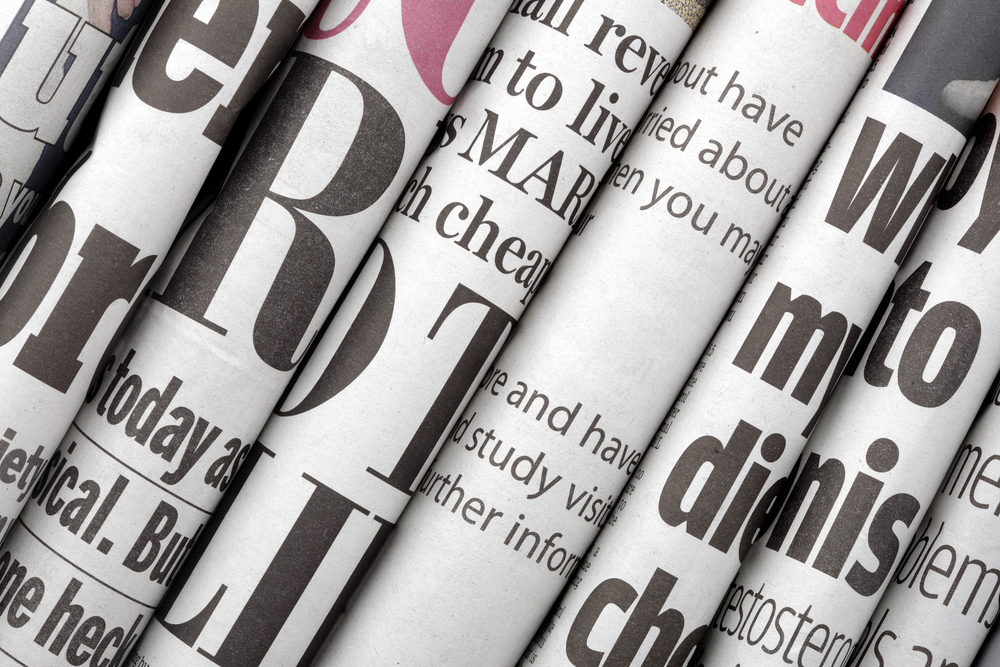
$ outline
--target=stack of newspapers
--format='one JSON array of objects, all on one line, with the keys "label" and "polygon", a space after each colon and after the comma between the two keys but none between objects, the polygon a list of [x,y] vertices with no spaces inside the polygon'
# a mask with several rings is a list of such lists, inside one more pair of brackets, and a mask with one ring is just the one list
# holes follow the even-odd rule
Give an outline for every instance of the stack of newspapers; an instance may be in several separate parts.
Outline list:
[{"label": "stack of newspapers", "polygon": [[443,667],[1000,667],[1000,643],[986,638],[1000,611],[1000,234],[1000,3],[991,0],[113,0],[0,0],[0,667]]}]

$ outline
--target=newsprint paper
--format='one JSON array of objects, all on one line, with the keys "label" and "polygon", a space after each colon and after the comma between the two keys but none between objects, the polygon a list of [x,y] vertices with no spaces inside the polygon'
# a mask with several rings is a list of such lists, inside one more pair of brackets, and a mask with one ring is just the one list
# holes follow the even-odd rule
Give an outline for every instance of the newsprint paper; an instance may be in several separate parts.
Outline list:
[{"label": "newsprint paper", "polygon": [[804,452],[785,502],[768,531],[752,549],[709,626],[703,666],[782,665],[787,659],[806,665],[846,665],[850,658],[862,662],[873,648],[874,631],[868,621],[925,514],[1000,365],[1000,267],[995,205],[997,145],[996,118],[1000,97],[994,94],[923,232],[895,277],[891,295],[872,321]]},{"label": "newsprint paper", "polygon": [[121,2],[74,0],[25,0],[20,4],[11,0],[0,4],[0,261],[4,258],[32,218],[60,172],[68,151],[79,133],[82,122],[131,40],[139,29],[138,25],[155,4],[156,0],[125,0]]},{"label": "newsprint paper", "polygon": [[969,667],[998,616],[1000,584],[1000,531],[995,530],[1000,502],[998,471],[1000,460],[1000,407],[996,384],[951,464],[924,519],[872,617],[871,646],[858,663],[859,667],[874,667],[886,664],[920,666],[926,664]]},{"label": "newsprint paper", "polygon": [[[92,150],[77,162],[72,175],[29,230],[19,248],[0,273],[4,294],[0,307],[0,422],[4,433],[0,503],[0,531],[7,533],[24,502],[40,504],[63,540],[83,542],[93,560],[130,550],[114,533],[101,530],[138,511],[119,501],[132,478],[117,473],[88,478],[62,457],[39,486],[48,457],[65,434],[112,339],[166,253],[236,117],[284,55],[312,7],[283,0],[220,0],[211,6],[192,0],[170,0],[114,84]],[[26,530],[5,543],[0,557],[19,582],[17,590],[7,589],[17,603],[0,620],[0,664],[52,665],[89,659],[95,664],[120,665],[135,639],[140,622],[152,612],[150,603],[122,614],[103,606],[108,584],[68,565],[45,545],[45,559],[22,565],[19,554],[38,549],[38,537]]]},{"label": "newsprint paper", "polygon": [[693,29],[666,4],[650,0],[625,5],[608,0],[562,0],[513,4],[502,1],[505,19],[446,121],[434,149],[407,184],[372,251],[286,399],[265,428],[244,466],[250,476],[221,522],[211,527],[212,539],[180,591],[153,621],[136,654],[150,666],[292,665],[308,661],[394,523],[450,425],[543,278],[604,173],[623,147]]},{"label": "newsprint paper", "polygon": [[[706,627],[753,540],[772,519],[788,477],[821,410],[950,171],[1000,72],[1000,6],[974,1],[941,3],[921,0],[908,7],[881,56],[854,99],[797,200],[706,351],[622,497],[546,627],[526,653],[524,665],[578,665],[614,661],[646,642],[637,655],[661,655],[697,628]],[[663,606],[673,611],[672,631],[647,640]],[[939,95],[956,81],[965,82],[967,97]],[[950,48],[959,38],[970,44],[966,50]],[[657,614],[646,613],[654,600]]]},{"label": "newsprint paper", "polygon": [[[5,534],[81,404],[108,346],[170,246],[237,115],[285,53],[306,17],[304,9],[288,1],[224,0],[209,17],[198,13],[200,1],[174,0],[166,4],[139,51],[118,74],[92,149],[84,154],[0,271],[0,396],[0,421],[11,443],[5,455],[9,474],[0,479],[0,535]],[[179,82],[176,68],[190,75]]]},{"label": "newsprint paper", "polygon": [[[609,172],[598,199],[511,340],[483,381],[436,461],[424,475],[389,547],[317,662],[320,666],[427,664],[463,665],[470,654],[478,665],[514,665],[611,510],[614,501],[669,408],[854,91],[895,14],[891,4],[877,8],[872,36],[850,34],[829,25],[810,4],[736,1],[714,4],[621,159]],[[633,656],[622,653],[617,664],[628,664]],[[482,504],[482,518],[471,512]]]},{"label": "newsprint paper", "polygon": [[[47,571],[46,586],[70,590],[74,581],[85,584],[72,598],[122,618],[143,617],[134,630],[142,630],[234,476],[296,367],[392,207],[453,99],[443,86],[458,91],[502,17],[505,6],[494,0],[419,13],[403,12],[399,0],[370,2],[362,14],[341,16],[326,8],[314,15],[295,51],[281,69],[282,81],[208,217],[168,259],[169,274],[160,277],[110,357],[7,542],[8,554],[31,571]],[[98,500],[87,484],[106,489],[113,502],[88,511]],[[443,38],[457,43],[451,52],[440,48]],[[31,641],[27,634],[6,642]],[[427,56],[426,43],[438,49]]]}]

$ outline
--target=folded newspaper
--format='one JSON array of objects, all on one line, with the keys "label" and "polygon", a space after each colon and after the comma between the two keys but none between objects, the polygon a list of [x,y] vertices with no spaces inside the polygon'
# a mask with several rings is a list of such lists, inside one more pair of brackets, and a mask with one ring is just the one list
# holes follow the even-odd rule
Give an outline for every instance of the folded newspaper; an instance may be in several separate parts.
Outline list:
[{"label": "folded newspaper", "polygon": [[[625,7],[607,0],[493,3],[506,18],[443,124],[441,134],[395,204],[395,210],[289,394],[265,428],[244,467],[248,478],[221,521],[211,523],[212,539],[191,570],[180,574],[181,591],[168,599],[137,651],[150,665],[295,664],[309,660],[385,538],[468,396],[539,284],[604,173],[623,147],[692,30],[668,5],[652,0]],[[403,1],[404,20],[415,5]],[[459,30],[456,45],[471,37]]]},{"label": "folded newspaper", "polygon": [[889,298],[873,319],[804,452],[787,497],[773,523],[747,557],[710,626],[701,665],[732,667],[738,664],[782,665],[784,660],[825,661],[837,665],[866,660],[883,619],[868,621],[906,551],[1000,367],[1000,313],[995,306],[1000,290],[1000,266],[995,207],[997,139],[996,120],[1000,96],[994,93],[922,234],[898,272]]},{"label": "folded newspaper", "polygon": [[[133,516],[137,509],[119,500],[134,477],[116,472],[88,478],[66,459],[74,450],[46,462],[70,425],[107,350],[168,249],[234,121],[288,49],[311,7],[288,0],[222,0],[210,6],[196,0],[168,0],[135,53],[129,54],[116,77],[91,150],[82,157],[0,272],[5,291],[0,307],[0,420],[5,438],[0,489],[0,533],[8,533],[24,503],[43,505],[61,540],[84,544],[89,562],[106,567],[128,557],[129,544],[116,543],[110,527]],[[0,559],[9,562],[8,575],[20,574],[0,639],[0,664],[80,664],[86,659],[111,666],[121,664],[134,642],[140,622],[151,614],[154,603],[141,600],[128,613],[103,608],[109,586],[99,566],[86,573],[68,565],[29,529],[0,547]],[[134,378],[130,398],[123,397],[114,410],[124,418],[124,403],[138,401],[138,382]],[[27,568],[19,555],[30,550],[45,556]]]},{"label": "folded newspaper", "polygon": [[32,219],[64,168],[64,163],[87,115],[146,14],[157,4],[156,0],[91,1],[81,0],[25,0],[20,4],[11,0],[0,4],[0,179],[0,261],[5,257]]},{"label": "folded newspaper", "polygon": [[[784,488],[817,418],[952,167],[1000,71],[1000,6],[974,1],[940,3],[920,0],[909,6],[824,151],[802,191],[708,347],[609,520],[545,628],[526,654],[525,665],[569,665],[584,655],[620,656],[636,647],[661,622],[644,611],[653,599],[683,620],[685,630],[706,626],[755,537],[767,528],[779,506]],[[939,93],[956,88],[956,81],[979,94],[961,102]],[[643,656],[663,651],[676,639],[662,638],[638,652]],[[969,45],[958,51],[950,46],[961,39]]]},{"label": "folded newspaper", "polygon": [[[327,8],[317,12],[277,77],[266,108],[210,213],[180,242],[101,371],[100,375],[7,543],[23,568],[49,568],[48,585],[64,586],[84,572],[106,585],[89,598],[107,613],[145,617],[135,630],[142,630],[222,496],[296,368],[400,193],[453,98],[433,83],[433,59],[422,46],[462,32],[463,43],[449,53],[448,85],[465,79],[504,11],[498,1],[421,14],[402,14],[399,0],[371,1],[360,15],[339,16]],[[65,518],[83,494],[64,487],[63,478],[71,469],[76,477],[115,489],[115,511],[104,518],[99,537],[108,547],[94,549],[95,528],[81,541]],[[440,28],[427,30],[424,20],[434,20]],[[67,501],[66,510],[53,513],[52,508]]]},{"label": "folded newspaper", "polygon": [[[890,3],[875,10],[871,41],[832,28],[812,6],[739,0],[718,2],[709,11],[622,155],[606,176],[600,193],[508,344],[482,382],[438,458],[424,474],[389,546],[317,661],[318,665],[394,664],[509,665],[516,662],[593,539],[698,358],[856,88],[895,15]],[[682,660],[698,638],[688,630],[675,660]],[[628,664],[633,655],[620,652],[614,664]]]}]

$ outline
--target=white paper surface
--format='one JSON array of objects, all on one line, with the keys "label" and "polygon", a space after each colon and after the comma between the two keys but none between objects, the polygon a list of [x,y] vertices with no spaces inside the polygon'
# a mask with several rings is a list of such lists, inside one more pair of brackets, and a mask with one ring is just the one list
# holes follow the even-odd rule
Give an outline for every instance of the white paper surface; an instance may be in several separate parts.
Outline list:
[{"label": "white paper surface", "polygon": [[995,121],[998,98],[994,95],[972,141],[920,238],[896,275],[891,303],[871,324],[874,335],[859,352],[860,360],[841,381],[802,455],[799,471],[783,507],[771,527],[748,556],[712,622],[702,661],[703,665],[778,664],[786,657],[807,664],[844,664],[857,646],[863,659],[882,620],[865,625],[921,521],[999,366],[1000,315],[994,307],[1000,285],[991,200],[991,162],[996,151]]},{"label": "white paper surface", "polygon": [[608,2],[570,0],[546,3],[496,3],[507,18],[448,117],[435,151],[418,167],[355,282],[282,406],[263,431],[251,474],[180,593],[151,626],[138,654],[150,665],[288,665],[314,652],[382,542],[456,416],[541,280],[614,156],[618,155],[692,29],[668,7],[656,1],[625,9]]},{"label": "white paper surface", "polygon": [[[34,501],[57,528],[53,543],[43,543],[27,529],[4,544],[3,551],[31,578],[48,585],[25,599],[23,615],[8,614],[0,639],[0,664],[54,665],[88,658],[96,663],[121,664],[134,640],[137,624],[151,613],[153,602],[138,596],[127,613],[105,606],[109,584],[106,555],[115,545],[113,528],[131,508],[125,503],[113,513],[131,479],[111,469],[81,472],[74,464],[77,450],[70,445],[48,470],[45,462],[67,430],[110,343],[165,254],[241,106],[249,100],[291,44],[310,7],[283,0],[250,3],[226,0],[210,5],[184,0],[167,2],[108,101],[91,154],[75,165],[73,174],[31,228],[1,275],[3,336],[0,348],[0,418],[7,441],[0,487],[0,530],[7,533],[24,503]],[[84,544],[88,573],[70,567],[57,554],[59,541]],[[113,411],[125,421],[124,406],[139,401],[137,381],[130,394],[121,397]],[[27,544],[42,557],[26,566]],[[63,623],[60,616],[68,604],[74,610]],[[159,530],[170,523],[161,512]],[[130,548],[120,543],[114,554]],[[69,438],[87,440],[76,432]]]},{"label": "white paper surface", "polygon": [[861,667],[883,664],[923,666],[927,661],[965,667],[972,664],[989,630],[995,623],[1000,605],[997,594],[1000,587],[1000,572],[997,568],[997,553],[1000,548],[1000,537],[995,529],[997,497],[996,465],[1000,458],[1000,412],[995,388],[954,458],[922,522],[872,616],[878,631],[870,634],[873,642],[857,663]]},{"label": "white paper surface", "polygon": [[[951,79],[979,77],[981,68],[994,67],[981,78],[995,78],[1000,60],[971,48],[931,77],[924,63],[948,61],[935,45],[955,40],[954,18],[969,20],[973,13],[925,12],[930,2],[911,5],[835,132],[797,200],[717,332],[622,497],[619,504],[545,628],[526,653],[524,664],[564,665],[593,662],[612,664],[630,650],[642,657],[655,653],[653,631],[643,624],[643,595],[652,596],[684,622],[682,639],[707,626],[754,536],[769,523],[769,510],[802,449],[807,434],[896,271],[901,258],[955,160],[979,110],[963,117],[935,96]],[[982,38],[991,46],[997,41],[984,27]],[[969,40],[967,25],[960,20],[958,32]],[[620,591],[636,591],[634,600]]]},{"label": "white paper surface", "polygon": [[[47,581],[71,581],[82,570],[108,585],[99,604],[119,614],[144,614],[141,631],[222,496],[304,354],[403,188],[452,98],[426,84],[416,65],[429,67],[434,60],[419,56],[421,43],[450,36],[458,42],[441,77],[462,80],[474,64],[503,13],[499,5],[451,7],[434,17],[439,29],[401,22],[399,1],[369,4],[360,16],[344,15],[345,6],[314,16],[304,37],[281,71],[282,81],[208,217],[183,240],[167,260],[171,270],[159,278],[108,360],[102,374],[53,461],[51,476],[57,478],[63,459],[84,478],[99,480],[104,488],[122,479],[115,512],[106,520],[100,537],[117,546],[104,550],[68,531],[64,514],[49,511],[49,501],[29,504],[10,540],[18,539],[17,558],[27,567],[51,560],[50,550],[58,554]],[[42,491],[40,497],[76,497],[71,490]],[[21,543],[20,530],[37,538]]]},{"label": "white paper surface", "polygon": [[[443,451],[428,470],[389,547],[317,664],[464,664],[471,654],[479,665],[513,665],[578,563],[719,321],[871,61],[860,44],[828,26],[813,10],[790,3],[724,2],[713,6],[619,162],[609,171],[600,195],[513,337],[480,386]],[[487,508],[482,519],[462,515],[471,497]],[[840,65],[830,77],[831,61]]]}]

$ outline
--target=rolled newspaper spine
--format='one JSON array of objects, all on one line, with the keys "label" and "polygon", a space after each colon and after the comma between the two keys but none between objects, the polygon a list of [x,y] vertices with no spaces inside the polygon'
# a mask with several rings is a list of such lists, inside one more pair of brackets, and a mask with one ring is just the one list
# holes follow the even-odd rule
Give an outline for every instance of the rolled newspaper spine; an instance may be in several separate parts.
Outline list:
[{"label": "rolled newspaper spine", "polygon": [[998,614],[1000,581],[997,555],[1000,551],[1000,536],[995,529],[996,510],[1000,503],[995,467],[1000,458],[1000,403],[995,385],[968,435],[956,454],[923,521],[872,616],[880,631],[873,636],[872,648],[863,654],[857,664],[862,667],[890,664],[927,663],[970,667]]},{"label": "rolled newspaper spine", "polygon": [[[478,666],[514,664],[612,509],[612,505],[752,265],[871,62],[863,42],[827,24],[814,8],[788,2],[740,2],[717,3],[710,11],[625,153],[609,172],[599,198],[536,301],[481,384],[441,454],[425,474],[390,546],[316,663],[320,665],[427,663],[436,657],[446,664],[461,664],[462,656],[473,655]],[[884,20],[870,47],[874,49],[894,10],[886,5],[867,9]]]},{"label": "rolled newspaper spine", "polygon": [[84,0],[25,0],[21,3],[5,2],[0,8],[0,139],[0,261],[4,258],[32,218],[61,171],[66,155],[79,131],[81,123],[121,57],[155,0],[88,1]]},{"label": "rolled newspaper spine", "polygon": [[[818,415],[956,159],[1000,71],[1000,7],[983,17],[982,3],[917,1],[906,10],[878,61],[854,99],[794,205],[717,332],[603,530],[548,623],[526,653],[523,665],[572,665],[603,660],[615,665],[626,656],[660,656],[689,637],[687,649],[709,621],[754,537],[767,527],[769,506],[780,493]],[[650,597],[674,613],[676,632],[640,650],[641,642],[659,618],[646,612]],[[957,80],[979,94],[961,105],[940,92],[954,88]],[[961,40],[969,47],[959,53],[947,46]]]},{"label": "rolled newspaper spine", "polygon": [[[337,17],[328,5],[314,15],[298,48],[282,68],[283,79],[211,212],[191,238],[168,257],[169,274],[159,279],[108,360],[82,409],[42,477],[4,548],[25,568],[46,571],[46,586],[65,589],[84,574],[105,585],[86,591],[88,604],[124,617],[145,617],[134,630],[142,630],[251,446],[308,346],[396,201],[451,100],[441,82],[457,92],[507,8],[498,0],[422,6],[405,13],[399,0],[375,0]],[[115,501],[87,518],[79,506],[90,493],[82,479],[105,490]],[[426,59],[427,43],[438,49],[437,72]],[[27,633],[3,643],[4,651],[19,641],[32,645]],[[451,51],[442,40],[459,43]]]},{"label": "rolled newspaper spine", "polygon": [[263,83],[292,43],[309,7],[286,0],[267,0],[246,5],[243,0],[225,0],[210,14],[200,11],[197,0],[167,1],[137,54],[130,55],[114,83],[92,148],[78,162],[0,271],[0,395],[0,426],[14,438],[0,463],[6,472],[0,479],[0,535],[6,534],[53,450],[66,433],[108,348],[172,242],[239,111]]},{"label": "rolled newspaper spine", "polygon": [[803,454],[785,502],[768,530],[749,554],[711,623],[701,664],[731,667],[738,664],[779,665],[787,660],[838,665],[865,659],[883,619],[865,626],[908,546],[1000,366],[1000,313],[994,305],[1000,294],[1000,244],[992,242],[998,228],[993,193],[997,176],[996,117],[1000,96],[993,95],[939,200],[937,210],[898,273],[890,296],[872,321]]},{"label": "rolled newspaper spine", "polygon": [[137,654],[150,665],[287,665],[308,662],[418,483],[419,477],[545,273],[608,166],[620,151],[693,29],[669,4],[648,0],[626,6],[607,0],[556,0],[552,2],[503,2],[506,17],[446,122],[436,149],[418,168],[339,309],[277,414],[271,418],[247,464],[247,479],[187,580],[150,627]]},{"label": "rolled newspaper spine", "polygon": [[[26,234],[18,250],[0,272],[0,329],[0,392],[4,396],[0,419],[5,436],[0,493],[0,530],[6,533],[46,467],[46,461],[72,422],[105,351],[166,252],[237,114],[286,52],[310,8],[287,0],[252,2],[224,0],[203,10],[200,1],[172,0],[166,4],[110,94],[92,151],[78,161],[72,174]],[[31,571],[20,565],[13,569],[35,588],[18,600],[30,600],[25,612],[0,635],[4,659],[39,664],[64,660],[68,649],[81,656],[80,641],[92,647],[87,652],[120,663],[134,639],[139,616],[149,616],[150,608],[131,616],[104,615],[92,605],[73,642],[55,631],[55,624],[70,632],[54,612],[74,597],[72,619],[83,614],[90,595],[106,584],[85,577],[57,587],[48,578],[53,570],[47,565]],[[60,512],[68,535],[94,544],[98,556],[112,547],[111,541],[98,535],[128,480],[83,480],[71,465],[54,477],[46,505],[51,514]]]}]

